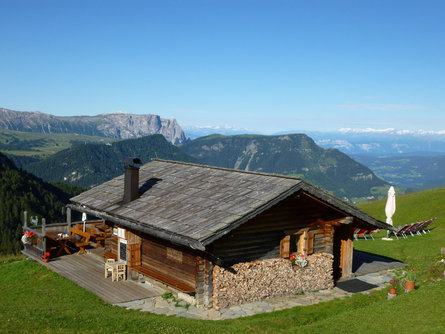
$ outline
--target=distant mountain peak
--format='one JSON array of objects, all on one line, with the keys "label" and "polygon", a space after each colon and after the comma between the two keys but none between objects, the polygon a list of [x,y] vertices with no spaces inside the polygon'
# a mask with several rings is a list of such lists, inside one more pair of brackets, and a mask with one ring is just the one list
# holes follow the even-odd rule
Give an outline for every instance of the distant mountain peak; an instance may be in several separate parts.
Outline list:
[{"label": "distant mountain peak", "polygon": [[68,116],[61,117],[39,112],[23,112],[0,108],[0,127],[5,129],[28,132],[51,133],[76,133],[81,134],[124,139],[141,137],[154,134],[162,134],[171,144],[181,144],[187,142],[189,139],[175,119],[171,120],[162,118],[160,116],[151,114],[131,114],[120,110],[110,113],[93,116]]}]

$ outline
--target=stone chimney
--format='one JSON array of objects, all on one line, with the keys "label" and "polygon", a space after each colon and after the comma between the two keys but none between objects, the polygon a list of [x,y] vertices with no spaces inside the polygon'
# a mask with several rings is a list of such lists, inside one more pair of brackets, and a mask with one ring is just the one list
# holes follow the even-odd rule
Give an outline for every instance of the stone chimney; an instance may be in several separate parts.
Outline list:
[{"label": "stone chimney", "polygon": [[125,158],[124,161],[125,172],[124,175],[124,193],[123,202],[127,203],[139,198],[139,168],[142,163],[139,158]]}]

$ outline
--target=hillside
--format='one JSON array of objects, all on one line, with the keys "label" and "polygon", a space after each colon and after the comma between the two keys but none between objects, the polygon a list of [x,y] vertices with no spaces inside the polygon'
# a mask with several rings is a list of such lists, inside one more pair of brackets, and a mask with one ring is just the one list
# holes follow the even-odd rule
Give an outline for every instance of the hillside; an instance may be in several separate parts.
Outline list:
[{"label": "hillside", "polygon": [[188,162],[197,162],[197,160],[184,153],[178,148],[170,143],[161,135],[153,135],[141,138],[124,140],[110,144],[82,144],[59,152],[41,161],[24,164],[23,168],[29,172],[40,177],[48,182],[65,182],[87,188],[104,182],[123,173],[123,167],[122,162],[125,157],[139,157],[143,163],[147,163],[153,158],[160,158]]},{"label": "hillside", "polygon": [[17,253],[21,248],[21,244],[20,239],[22,230],[21,229],[23,218],[21,213],[25,210],[29,211],[29,216],[34,216],[45,217],[48,222],[52,222],[64,219],[62,215],[62,209],[71,197],[80,191],[69,187],[62,188],[43,182],[33,175],[17,169],[13,163],[7,157],[0,153],[0,254]]},{"label": "hillside", "polygon": [[378,176],[400,187],[415,189],[424,189],[441,187],[445,185],[445,155],[424,155],[406,154],[400,155],[382,156],[358,155],[351,156],[357,161],[365,165],[375,172]]},{"label": "hillside", "polygon": [[132,114],[121,112],[117,112],[92,116],[83,116],[61,117],[38,112],[23,112],[0,108],[0,127],[6,129],[27,132],[50,133],[71,133],[114,138],[135,138],[155,134],[161,134],[170,142],[174,144],[180,144],[186,142],[188,138],[183,131],[175,119],[172,120],[164,119],[157,115],[148,114],[142,115]]},{"label": "hillside", "polygon": [[23,162],[39,160],[60,151],[81,143],[111,143],[120,139],[114,138],[107,138],[95,136],[82,135],[69,133],[46,133],[26,132],[3,129],[0,128],[0,150],[4,153],[11,156],[16,164],[16,166],[18,161],[19,165]]},{"label": "hillside", "polygon": [[323,149],[315,144],[314,140],[303,134],[293,134],[278,136],[246,135],[225,136],[217,135],[202,137],[181,146],[182,150],[205,164],[236,169],[298,176],[332,192],[342,198],[364,198],[379,194],[380,188],[388,184],[380,179],[368,168],[356,162],[343,153],[335,149]]}]

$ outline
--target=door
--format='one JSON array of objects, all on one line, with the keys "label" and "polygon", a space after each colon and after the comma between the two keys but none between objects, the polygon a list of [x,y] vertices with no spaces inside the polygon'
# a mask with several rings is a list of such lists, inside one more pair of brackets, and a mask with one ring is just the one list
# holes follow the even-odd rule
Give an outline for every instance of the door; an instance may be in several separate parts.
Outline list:
[{"label": "door", "polygon": [[130,247],[130,252],[129,267],[132,268],[136,266],[140,266],[141,264],[141,245],[140,243],[138,244],[132,244],[128,247]]},{"label": "door", "polygon": [[333,255],[334,256],[333,263],[333,269],[334,279],[337,280],[341,278],[347,278],[352,276],[353,254],[353,227],[350,225],[341,225],[334,228]]}]

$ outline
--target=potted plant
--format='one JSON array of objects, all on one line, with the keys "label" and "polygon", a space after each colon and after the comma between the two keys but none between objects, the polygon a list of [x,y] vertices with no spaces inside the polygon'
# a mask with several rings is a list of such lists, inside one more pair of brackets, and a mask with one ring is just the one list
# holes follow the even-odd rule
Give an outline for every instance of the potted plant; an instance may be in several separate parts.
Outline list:
[{"label": "potted plant", "polygon": [[389,294],[394,295],[398,294],[397,293],[397,290],[396,290],[399,284],[399,281],[397,279],[393,279],[389,281],[390,285]]},{"label": "potted plant", "polygon": [[289,258],[292,264],[297,265],[302,268],[307,266],[308,263],[306,257],[303,255],[305,254],[297,255],[291,254]]},{"label": "potted plant", "polygon": [[35,233],[31,231],[25,231],[27,232],[23,232],[23,234],[21,240],[24,245],[28,245],[32,243],[37,237]]},{"label": "potted plant", "polygon": [[406,273],[405,280],[405,291],[408,292],[412,290],[414,290],[417,276],[416,270],[415,269],[411,269]]},{"label": "potted plant", "polygon": [[41,257],[42,257],[44,263],[47,263],[49,260],[50,254],[49,252],[45,252]]}]

